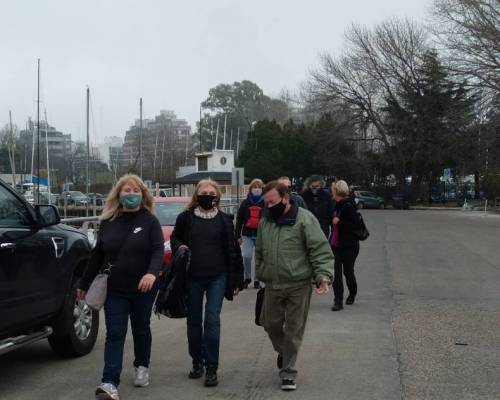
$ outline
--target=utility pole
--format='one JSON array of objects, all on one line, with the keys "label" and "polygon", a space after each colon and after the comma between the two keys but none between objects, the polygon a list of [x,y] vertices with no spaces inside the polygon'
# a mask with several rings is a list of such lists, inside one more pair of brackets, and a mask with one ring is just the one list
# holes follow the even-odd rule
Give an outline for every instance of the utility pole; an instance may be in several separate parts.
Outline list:
[{"label": "utility pole", "polygon": [[238,158],[239,154],[240,135],[240,128],[238,128],[237,136],[236,153],[236,159]]},{"label": "utility pole", "polygon": [[48,190],[49,204],[51,204],[51,187],[50,170],[49,153],[48,132],[48,126],[47,113],[45,108],[44,112],[45,120],[45,137],[46,153],[47,173],[47,186]]},{"label": "utility pole", "polygon": [[140,122],[139,143],[139,164],[140,178],[143,179],[143,147],[142,149],[143,143],[143,122],[142,109],[143,105],[142,96],[140,99]]}]

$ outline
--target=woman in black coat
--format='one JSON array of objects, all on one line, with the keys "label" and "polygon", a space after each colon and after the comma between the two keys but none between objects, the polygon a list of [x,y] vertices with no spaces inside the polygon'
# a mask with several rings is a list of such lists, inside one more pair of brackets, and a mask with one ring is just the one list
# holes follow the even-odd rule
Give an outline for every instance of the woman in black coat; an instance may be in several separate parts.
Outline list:
[{"label": "woman in black coat", "polygon": [[[171,238],[173,253],[182,247],[190,248],[191,256],[187,280],[187,332],[189,347],[189,352],[193,362],[193,367],[189,374],[190,379],[202,378],[206,368],[205,386],[214,386],[218,385],[217,372],[219,361],[220,329],[220,316],[224,296],[230,301],[243,287],[243,267],[240,247],[235,239],[233,221],[219,209],[221,194],[216,182],[209,180],[202,180],[198,184],[187,210],[179,215]],[[206,295],[205,317],[203,322],[203,300]]]},{"label": "woman in black coat", "polygon": [[353,232],[359,228],[360,223],[355,204],[349,196],[349,188],[346,182],[341,180],[332,184],[332,190],[335,201],[332,234],[330,238],[330,242],[335,257],[334,270],[334,304],[331,311],[338,311],[343,309],[343,294],[344,290],[343,279],[344,274],[349,293],[345,303],[350,305],[354,303],[357,292],[357,284],[354,269],[355,262],[359,252],[359,241]]}]

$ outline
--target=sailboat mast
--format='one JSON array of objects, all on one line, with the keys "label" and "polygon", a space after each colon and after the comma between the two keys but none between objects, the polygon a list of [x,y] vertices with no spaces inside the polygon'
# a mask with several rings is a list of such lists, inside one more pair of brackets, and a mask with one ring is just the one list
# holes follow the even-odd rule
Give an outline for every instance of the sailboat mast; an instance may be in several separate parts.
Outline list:
[{"label": "sailboat mast", "polygon": [[16,177],[15,156],[15,143],[13,130],[12,123],[12,119],[11,112],[9,109],[9,115],[10,133],[9,154],[10,161],[11,163],[11,170],[13,182],[13,186],[15,189],[16,185]]},{"label": "sailboat mast", "polygon": [[218,118],[217,123],[216,137],[215,144],[215,148],[217,151],[218,147],[218,143],[219,129],[220,120]]},{"label": "sailboat mast", "polygon": [[47,113],[45,108],[44,112],[45,120],[45,135],[46,155],[47,172],[48,188],[48,198],[49,204],[51,204],[51,185],[50,172],[49,153],[48,132],[48,126]]},{"label": "sailboat mast", "polygon": [[40,204],[40,147],[40,59],[38,59],[38,68],[37,91],[37,183],[36,188],[37,192],[36,197],[36,204]]},{"label": "sailboat mast", "polygon": [[143,120],[142,109],[143,105],[142,96],[140,99],[140,122],[139,143],[139,164],[140,174],[141,180],[143,177],[143,126]]},{"label": "sailboat mast", "polygon": [[223,150],[226,150],[226,137],[227,121],[227,113],[225,116],[224,127],[224,131],[223,146]]},{"label": "sailboat mast", "polygon": [[[90,90],[87,86],[86,95],[86,144],[87,148],[86,167],[86,191],[87,197],[90,190],[89,172],[90,154],[90,143],[89,120],[90,97]],[[89,205],[87,200],[87,205],[86,216],[90,215],[89,214]]]}]

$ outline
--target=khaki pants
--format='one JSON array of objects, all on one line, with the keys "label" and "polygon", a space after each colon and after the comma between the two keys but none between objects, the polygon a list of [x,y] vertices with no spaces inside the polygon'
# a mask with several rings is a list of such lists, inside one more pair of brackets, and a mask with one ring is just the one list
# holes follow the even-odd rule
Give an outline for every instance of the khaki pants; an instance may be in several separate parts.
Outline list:
[{"label": "khaki pants", "polygon": [[281,379],[296,379],[297,372],[294,367],[297,359],[298,351],[302,342],[306,324],[310,303],[312,288],[311,283],[297,287],[284,289],[273,289],[266,286],[261,316],[261,323],[268,334],[274,348],[283,358],[283,367],[279,374]]}]

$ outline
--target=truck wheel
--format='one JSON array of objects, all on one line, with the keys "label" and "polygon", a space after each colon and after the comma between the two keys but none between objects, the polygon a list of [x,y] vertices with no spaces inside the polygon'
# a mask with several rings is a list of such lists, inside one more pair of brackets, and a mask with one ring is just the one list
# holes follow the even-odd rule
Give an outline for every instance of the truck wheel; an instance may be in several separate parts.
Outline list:
[{"label": "truck wheel", "polygon": [[55,323],[54,332],[48,339],[53,351],[57,354],[64,357],[79,357],[88,354],[93,348],[97,338],[99,327],[99,312],[91,309],[86,303],[77,299],[75,289],[72,288],[71,293]]}]

